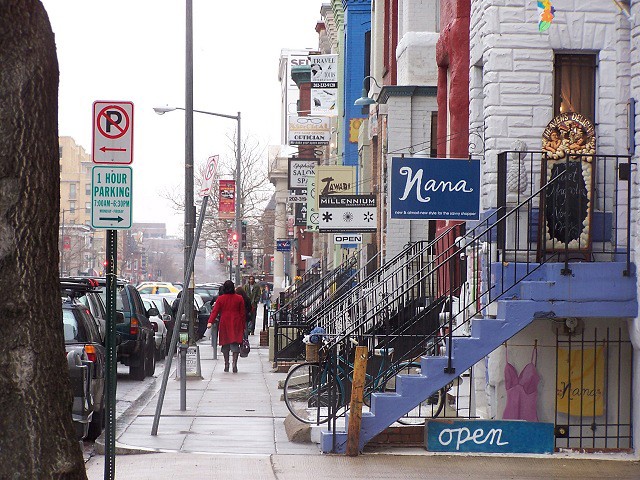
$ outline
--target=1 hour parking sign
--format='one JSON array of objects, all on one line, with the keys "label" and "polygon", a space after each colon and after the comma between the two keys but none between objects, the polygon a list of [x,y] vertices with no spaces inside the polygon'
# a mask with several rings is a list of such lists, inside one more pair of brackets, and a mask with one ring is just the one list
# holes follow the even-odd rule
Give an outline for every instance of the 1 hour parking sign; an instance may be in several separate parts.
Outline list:
[{"label": "1 hour parking sign", "polygon": [[132,168],[125,166],[94,166],[92,170],[92,226],[96,228],[117,229],[126,229],[131,228],[132,222]]},{"label": "1 hour parking sign", "polygon": [[92,159],[94,163],[103,164],[131,164],[133,160],[133,115],[134,111],[132,102],[95,101],[93,105],[93,140]]}]

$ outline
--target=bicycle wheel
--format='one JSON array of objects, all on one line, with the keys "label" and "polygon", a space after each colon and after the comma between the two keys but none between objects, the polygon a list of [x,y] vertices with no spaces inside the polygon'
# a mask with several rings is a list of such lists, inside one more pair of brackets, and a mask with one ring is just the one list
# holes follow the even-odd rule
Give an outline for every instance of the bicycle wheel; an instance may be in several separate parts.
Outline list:
[{"label": "bicycle wheel", "polygon": [[328,369],[326,364],[304,363],[294,367],[288,374],[284,384],[284,397],[285,403],[291,414],[300,421],[310,424],[320,424],[326,422],[342,405],[344,395],[341,383]]},{"label": "bicycle wheel", "polygon": [[[444,408],[444,404],[446,397],[446,390],[443,388],[437,391],[397,420],[400,424],[407,425],[423,425],[427,419],[438,417],[442,412]],[[416,375],[421,373],[421,365],[416,362],[408,362],[399,365],[395,375],[385,382],[384,391],[395,391],[396,375],[401,374]]]}]

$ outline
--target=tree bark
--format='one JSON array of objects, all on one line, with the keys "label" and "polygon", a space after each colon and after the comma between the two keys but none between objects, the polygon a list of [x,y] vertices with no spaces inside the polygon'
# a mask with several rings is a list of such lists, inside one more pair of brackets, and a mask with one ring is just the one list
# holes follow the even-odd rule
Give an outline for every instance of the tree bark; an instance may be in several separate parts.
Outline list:
[{"label": "tree bark", "polygon": [[58,107],[58,66],[53,33],[43,5],[37,0],[0,0],[0,290],[3,294],[0,304],[0,479],[86,479],[82,453],[74,432],[71,417],[72,395],[65,356],[57,265],[58,261],[59,161],[57,121]]}]

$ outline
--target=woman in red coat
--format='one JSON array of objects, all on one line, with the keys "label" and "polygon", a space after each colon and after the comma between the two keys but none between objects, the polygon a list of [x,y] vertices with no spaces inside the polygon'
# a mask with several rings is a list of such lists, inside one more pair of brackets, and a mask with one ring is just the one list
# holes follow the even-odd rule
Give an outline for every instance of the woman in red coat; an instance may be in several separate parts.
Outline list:
[{"label": "woman in red coat", "polygon": [[237,373],[237,362],[240,351],[240,344],[242,343],[246,326],[246,317],[243,297],[235,293],[234,284],[230,279],[223,284],[222,293],[216,300],[208,321],[209,328],[219,315],[218,336],[225,362],[224,372],[229,372],[229,352],[233,353],[233,373]]}]

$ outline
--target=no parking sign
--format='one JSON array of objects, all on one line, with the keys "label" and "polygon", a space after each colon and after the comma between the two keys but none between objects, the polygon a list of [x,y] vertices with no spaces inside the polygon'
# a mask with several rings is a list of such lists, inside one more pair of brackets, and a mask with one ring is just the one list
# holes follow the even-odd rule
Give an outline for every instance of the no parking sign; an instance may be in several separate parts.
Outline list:
[{"label": "no parking sign", "polygon": [[93,105],[93,138],[92,159],[94,163],[111,164],[131,164],[133,160],[133,102],[119,102],[95,101]]}]

